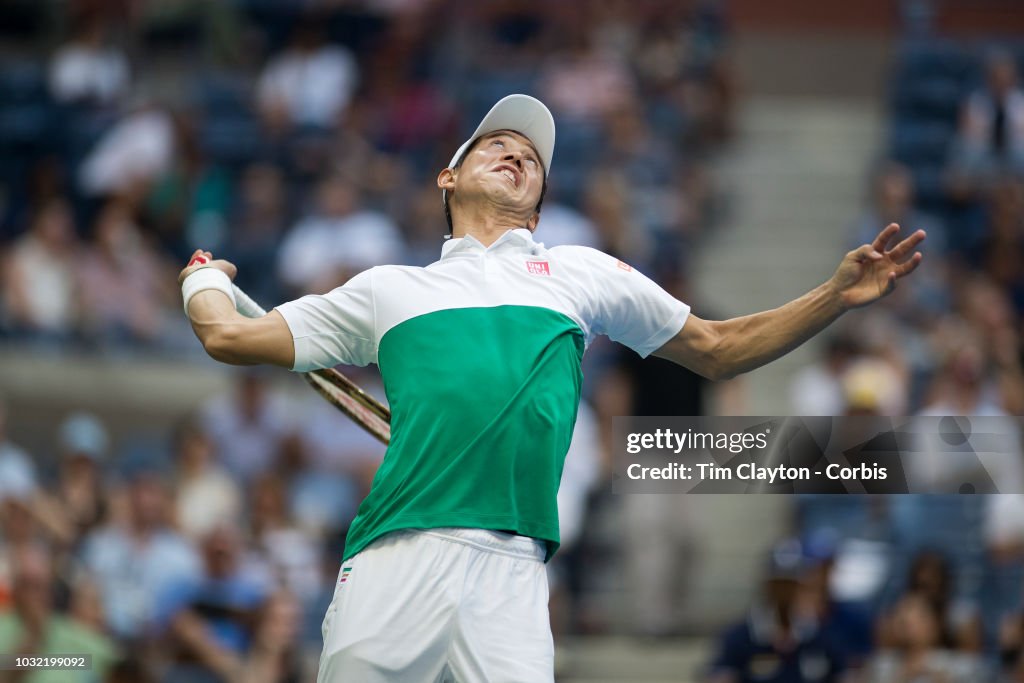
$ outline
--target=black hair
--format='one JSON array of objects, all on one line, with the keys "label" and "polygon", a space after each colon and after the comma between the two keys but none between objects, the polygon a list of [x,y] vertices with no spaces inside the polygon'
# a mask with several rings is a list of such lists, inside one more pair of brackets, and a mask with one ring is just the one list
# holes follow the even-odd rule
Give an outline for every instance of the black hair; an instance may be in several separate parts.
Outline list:
[{"label": "black hair", "polygon": [[[451,168],[456,169],[460,168],[464,160],[469,153],[485,135],[481,135],[471,141],[462,154]],[[448,230],[448,236],[453,235],[453,224],[449,204],[448,194],[446,191],[443,204]],[[542,190],[537,204],[535,208],[535,213],[540,213],[543,202],[548,188],[547,181],[547,172],[545,168],[542,183]]]}]

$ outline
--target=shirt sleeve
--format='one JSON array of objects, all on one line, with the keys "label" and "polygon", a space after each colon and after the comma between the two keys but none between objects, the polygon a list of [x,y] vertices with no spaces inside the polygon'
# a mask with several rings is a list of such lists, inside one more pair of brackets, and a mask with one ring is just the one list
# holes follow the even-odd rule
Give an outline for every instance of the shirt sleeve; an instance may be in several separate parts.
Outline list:
[{"label": "shirt sleeve", "polygon": [[301,372],[330,367],[340,364],[363,366],[376,362],[377,356],[373,286],[373,268],[354,277],[344,285],[324,295],[308,295],[276,307],[287,323],[293,337],[295,353],[294,371]]},{"label": "shirt sleeve", "polygon": [[582,248],[592,278],[593,314],[592,329],[595,334],[602,334],[632,349],[642,357],[646,357],[662,346],[680,331],[690,312],[688,305],[676,299],[648,277],[616,258],[593,249]]}]

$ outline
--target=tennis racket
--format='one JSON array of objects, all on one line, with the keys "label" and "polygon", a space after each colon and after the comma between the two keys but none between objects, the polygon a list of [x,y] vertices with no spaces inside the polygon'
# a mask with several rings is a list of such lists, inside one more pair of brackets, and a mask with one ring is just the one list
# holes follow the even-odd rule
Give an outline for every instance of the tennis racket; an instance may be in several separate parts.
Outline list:
[{"label": "tennis racket", "polygon": [[[389,444],[391,432],[390,425],[391,414],[388,408],[336,369],[331,368],[302,373],[302,377],[319,394],[385,445]],[[237,286],[233,285],[238,313],[254,319],[266,315],[266,311]]]}]

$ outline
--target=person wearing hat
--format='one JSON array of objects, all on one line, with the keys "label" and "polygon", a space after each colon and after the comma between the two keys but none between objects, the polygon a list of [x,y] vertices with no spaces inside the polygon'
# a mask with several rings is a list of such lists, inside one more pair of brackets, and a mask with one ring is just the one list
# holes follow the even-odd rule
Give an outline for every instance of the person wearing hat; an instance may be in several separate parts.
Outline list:
[{"label": "person wearing hat", "polygon": [[807,599],[808,566],[801,543],[795,539],[785,539],[776,543],[770,550],[759,593],[742,621],[731,626],[723,633],[716,648],[716,653],[705,678],[706,683],[836,683],[846,679],[847,662],[839,644],[825,634]]},{"label": "person wearing hat", "polygon": [[530,96],[509,95],[496,104],[436,178],[451,232],[438,261],[426,267],[382,266],[361,272],[337,290],[284,303],[262,318],[245,319],[235,311],[231,281],[236,267],[198,249],[179,277],[186,312],[208,355],[231,364],[273,363],[299,372],[338,365],[379,365],[392,411],[392,440],[371,489],[350,528],[334,598],[324,620],[319,681],[552,681],[554,652],[548,616],[545,563],[559,547],[556,494],[580,399],[582,354],[593,339],[603,334],[645,356],[655,353],[714,380],[754,369],[788,352],[835,320],[843,311],[884,296],[920,263],[920,254],[909,255],[925,235],[919,231],[889,251],[884,248],[899,226],[889,226],[874,242],[847,254],[832,280],[779,309],[723,322],[705,321],[630,265],[588,247],[564,246],[547,249],[535,237],[553,158],[556,127],[547,106]]}]

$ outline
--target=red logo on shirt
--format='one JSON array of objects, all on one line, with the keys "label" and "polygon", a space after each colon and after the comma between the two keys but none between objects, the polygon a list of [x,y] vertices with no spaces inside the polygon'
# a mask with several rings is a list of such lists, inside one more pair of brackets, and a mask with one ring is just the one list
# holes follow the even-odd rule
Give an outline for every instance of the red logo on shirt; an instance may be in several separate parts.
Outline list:
[{"label": "red logo on shirt", "polygon": [[631,271],[632,267],[624,262],[620,260],[617,263],[617,267],[622,270],[627,271]]},{"label": "red logo on shirt", "polygon": [[548,262],[542,261],[527,261],[526,264],[529,274],[550,276],[550,271]]}]

